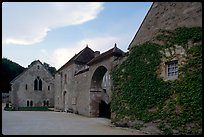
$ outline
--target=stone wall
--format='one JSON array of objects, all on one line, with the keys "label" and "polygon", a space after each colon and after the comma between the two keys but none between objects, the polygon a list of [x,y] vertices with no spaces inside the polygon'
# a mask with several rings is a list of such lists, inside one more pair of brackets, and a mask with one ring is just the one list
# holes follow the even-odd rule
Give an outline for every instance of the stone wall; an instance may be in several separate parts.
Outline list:
[{"label": "stone wall", "polygon": [[[102,92],[102,88],[99,86],[100,87],[93,89],[97,91],[92,91],[93,83],[93,79],[92,79],[96,71],[99,67],[103,67],[104,71],[104,73],[99,75],[100,76],[95,79],[98,84],[96,85],[100,85],[102,81],[104,75],[107,70],[110,74],[110,72],[114,67],[116,65],[122,61],[122,60],[119,61],[118,57],[112,56],[90,66],[89,67],[85,65],[84,66],[73,63],[56,73],[55,78],[55,111],[63,111],[75,113],[80,114],[86,116],[94,117],[98,116],[99,110],[99,104],[101,100],[107,101],[106,102],[111,100],[111,86],[107,87],[106,94]],[[78,70],[82,70],[82,71],[82,73],[77,74]],[[82,69],[83,67],[85,71],[83,71]],[[109,97],[109,99],[106,98]]]},{"label": "stone wall", "polygon": [[202,26],[202,3],[200,2],[154,2],[141,25],[134,38],[131,42],[128,49],[130,49],[135,45],[141,44],[147,41],[153,41],[155,36],[159,31],[161,29],[173,30],[178,27],[187,27]]}]

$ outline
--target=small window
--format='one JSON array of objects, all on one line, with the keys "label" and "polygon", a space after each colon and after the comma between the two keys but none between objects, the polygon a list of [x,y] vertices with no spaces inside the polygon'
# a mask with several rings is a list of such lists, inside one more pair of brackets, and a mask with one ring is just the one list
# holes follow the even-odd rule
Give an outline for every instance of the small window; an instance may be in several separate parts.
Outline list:
[{"label": "small window", "polygon": [[30,104],[31,108],[33,105],[33,101],[31,99]]},{"label": "small window", "polygon": [[50,86],[48,86],[48,92],[50,90]]},{"label": "small window", "polygon": [[64,83],[67,83],[66,78],[67,80],[67,74],[65,74],[64,81]]},{"label": "small window", "polygon": [[27,100],[26,105],[28,107],[29,107],[29,103],[30,105],[29,100]]},{"label": "small window", "polygon": [[170,79],[177,79],[178,75],[178,61],[170,61],[172,62],[168,62],[167,65],[167,78]]},{"label": "small window", "polygon": [[46,104],[48,107],[49,105],[49,101],[47,99]]},{"label": "small window", "polygon": [[37,69],[41,68],[39,67],[41,66],[37,65]]},{"label": "small window", "polygon": [[43,104],[43,106],[46,106],[46,101],[44,99]]},{"label": "small window", "polygon": [[28,88],[27,83],[25,86],[26,91]]}]

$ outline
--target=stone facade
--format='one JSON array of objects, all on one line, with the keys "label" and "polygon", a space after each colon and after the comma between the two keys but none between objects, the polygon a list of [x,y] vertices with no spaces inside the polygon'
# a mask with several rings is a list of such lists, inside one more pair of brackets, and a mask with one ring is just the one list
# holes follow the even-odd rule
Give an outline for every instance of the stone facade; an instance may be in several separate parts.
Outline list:
[{"label": "stone facade", "polygon": [[11,97],[11,104],[14,109],[18,109],[18,107],[25,107],[29,106],[36,107],[46,106],[53,107],[54,105],[54,79],[52,75],[48,72],[48,70],[44,68],[43,64],[38,60],[39,61],[34,61],[25,71],[13,80],[11,82],[11,89],[10,93]]},{"label": "stone facade", "polygon": [[200,2],[154,2],[151,7],[141,25],[139,29],[136,33],[128,48],[130,50],[133,46],[141,44],[147,41],[154,41],[156,35],[159,31],[161,29],[169,30],[173,30],[178,27],[187,27],[202,26],[202,3]]},{"label": "stone facade", "polygon": [[109,73],[113,68],[117,64],[121,61],[120,60],[125,53],[119,49],[115,45],[115,47],[101,54],[100,55],[98,51],[94,51],[88,47],[85,48],[76,55],[58,70],[55,76],[55,111],[62,111],[71,112],[87,116],[93,117],[103,115],[111,115],[105,109],[109,109],[111,98],[111,86],[110,82],[111,82]]},{"label": "stone facade", "polygon": [[[179,27],[198,27],[202,26],[202,4],[199,2],[154,2],[148,12],[140,27],[135,36],[131,42],[128,48],[131,53],[131,49],[133,46],[137,46],[144,43],[148,41],[155,43],[157,43],[163,45],[164,43],[160,41],[156,40],[156,35],[160,34],[160,30],[173,30]],[[166,81],[167,80],[173,80],[178,78],[178,76],[172,77],[168,77],[168,64],[172,62],[177,62],[178,67],[184,64],[186,60],[186,51],[179,45],[174,45],[175,48],[168,48],[163,51],[161,51],[163,58],[162,56],[161,62],[158,68],[157,72],[159,77]],[[191,47],[193,46],[191,41],[189,41],[187,46]]]}]

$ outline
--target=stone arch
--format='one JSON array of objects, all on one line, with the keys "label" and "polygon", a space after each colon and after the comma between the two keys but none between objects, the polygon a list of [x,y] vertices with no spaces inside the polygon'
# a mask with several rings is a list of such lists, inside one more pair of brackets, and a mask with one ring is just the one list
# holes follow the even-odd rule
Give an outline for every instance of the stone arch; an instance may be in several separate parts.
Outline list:
[{"label": "stone arch", "polygon": [[93,74],[91,79],[90,92],[90,116],[97,117],[103,117],[110,118],[111,113],[110,112],[110,106],[109,97],[107,93],[103,88],[102,90],[102,83],[104,76],[108,70],[105,66],[100,66],[96,68]]}]

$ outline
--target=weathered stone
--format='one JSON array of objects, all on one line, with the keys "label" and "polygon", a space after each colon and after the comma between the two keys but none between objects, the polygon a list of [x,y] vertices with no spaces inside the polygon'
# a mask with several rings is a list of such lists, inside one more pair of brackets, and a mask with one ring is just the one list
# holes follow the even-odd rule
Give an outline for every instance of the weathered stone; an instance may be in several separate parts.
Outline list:
[{"label": "weathered stone", "polygon": [[[29,106],[38,107],[40,107],[46,105],[47,107],[47,104],[43,103],[46,101],[50,107],[53,107],[54,105],[54,79],[52,75],[50,74],[48,70],[44,68],[43,64],[38,60],[39,61],[34,61],[24,72],[11,81],[11,93],[10,91],[12,108],[18,110],[18,107],[27,107],[29,101]],[[40,91],[40,81],[39,83],[40,79],[42,81],[41,85],[42,89]],[[35,84],[37,86],[37,90],[33,89],[35,88]],[[34,83],[37,78],[37,84]],[[31,102],[32,100],[32,104]]]},{"label": "weathered stone", "polygon": [[151,123],[148,123],[144,124],[144,125],[140,130],[151,134],[154,135],[161,135],[162,134],[161,130],[156,126],[158,125]]},{"label": "weathered stone", "polygon": [[[169,30],[173,30],[178,27],[184,27],[182,26],[189,27],[198,26],[202,26],[202,12],[198,12],[203,10],[202,9],[202,3],[200,2],[154,2],[151,7],[149,11],[134,38],[131,42],[128,49],[131,49],[133,46],[141,44],[147,41],[151,41],[155,40],[154,38],[161,28],[162,29]],[[173,4],[174,6],[171,5]]]},{"label": "weathered stone", "polygon": [[[55,76],[55,110],[59,110],[66,111],[72,109],[74,113],[78,112],[76,113],[83,115],[92,117],[96,117],[100,115],[102,111],[110,111],[110,108],[109,108],[111,100],[111,81],[109,73],[112,69],[122,61],[120,57],[124,55],[125,53],[119,49],[115,45],[115,47],[109,50],[104,53],[95,55],[95,52],[88,47],[85,48],[77,54],[58,70]],[[102,100],[106,104],[105,108],[99,107]],[[73,101],[74,98],[74,103]]]}]

